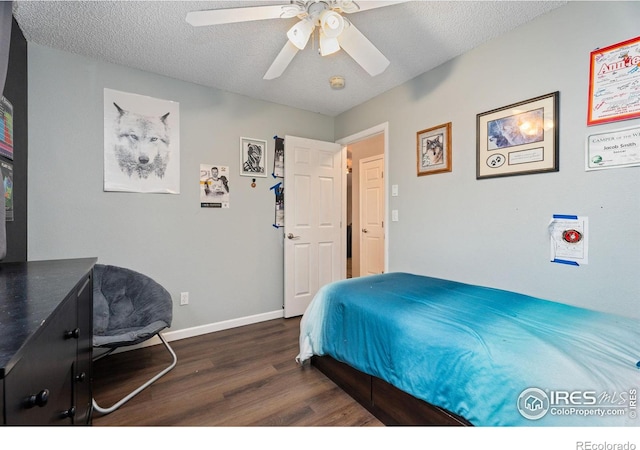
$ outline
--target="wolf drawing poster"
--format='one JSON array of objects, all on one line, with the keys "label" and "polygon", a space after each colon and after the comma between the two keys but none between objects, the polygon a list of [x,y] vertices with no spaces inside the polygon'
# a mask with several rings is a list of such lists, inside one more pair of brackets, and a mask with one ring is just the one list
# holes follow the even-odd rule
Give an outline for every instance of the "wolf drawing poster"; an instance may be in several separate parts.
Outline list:
[{"label": "wolf drawing poster", "polygon": [[178,103],[109,89],[104,89],[104,191],[116,191],[150,193],[179,193],[180,183],[179,107]]}]

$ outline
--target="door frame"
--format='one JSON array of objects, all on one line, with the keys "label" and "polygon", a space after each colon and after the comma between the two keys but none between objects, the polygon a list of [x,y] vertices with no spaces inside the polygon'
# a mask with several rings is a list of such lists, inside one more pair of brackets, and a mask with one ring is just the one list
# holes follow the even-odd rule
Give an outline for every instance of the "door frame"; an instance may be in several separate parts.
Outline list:
[{"label": "door frame", "polygon": [[[336,143],[340,144],[344,147],[343,154],[343,165],[346,169],[346,156],[347,158],[346,146],[369,138],[382,133],[384,137],[383,161],[385,176],[383,177],[384,191],[384,199],[385,205],[384,218],[385,224],[389,224],[388,216],[389,214],[389,187],[388,183],[389,177],[387,176],[388,168],[388,133],[389,126],[388,121],[364,130],[336,141]],[[389,246],[389,226],[384,226],[384,270],[386,274],[389,270],[388,268],[389,262],[388,252]],[[344,191],[343,200],[343,204],[344,217],[346,221],[346,173],[345,176]],[[343,252],[345,257],[346,261],[346,252]]]}]

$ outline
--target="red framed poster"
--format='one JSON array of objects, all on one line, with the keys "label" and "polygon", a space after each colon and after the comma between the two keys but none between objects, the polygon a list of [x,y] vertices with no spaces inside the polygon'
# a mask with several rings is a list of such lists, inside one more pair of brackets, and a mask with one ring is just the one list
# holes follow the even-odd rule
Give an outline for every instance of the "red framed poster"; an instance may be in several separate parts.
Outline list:
[{"label": "red framed poster", "polygon": [[632,39],[603,48],[592,51],[590,55],[590,74],[588,116],[587,121],[588,126],[617,121],[627,120],[640,117],[640,36]]}]

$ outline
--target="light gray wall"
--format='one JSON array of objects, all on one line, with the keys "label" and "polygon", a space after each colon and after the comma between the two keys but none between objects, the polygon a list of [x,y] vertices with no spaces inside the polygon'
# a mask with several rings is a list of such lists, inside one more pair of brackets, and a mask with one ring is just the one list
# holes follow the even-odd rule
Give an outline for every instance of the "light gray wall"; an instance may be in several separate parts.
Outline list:
[{"label": "light gray wall", "polygon": [[[399,222],[389,222],[389,270],[406,271],[516,291],[558,301],[640,318],[638,299],[640,291],[640,167],[591,172],[584,171],[585,139],[588,133],[640,125],[639,119],[592,127],[586,127],[590,51],[639,36],[640,2],[573,2],[339,116],[336,121],[336,138],[342,138],[387,121],[389,125],[389,150],[388,185],[399,184],[399,197],[390,197],[389,210],[399,210]],[[560,172],[476,180],[476,114],[555,91],[560,91]],[[589,265],[575,267],[550,263],[550,247],[547,226],[553,214],[574,214],[589,217]],[[452,121],[453,172],[449,173],[416,177],[416,131]]]},{"label": "light gray wall", "polygon": [[[391,197],[388,211],[398,208],[400,221],[389,223],[389,268],[519,291],[572,304],[639,317],[640,211],[638,196],[640,167],[584,173],[584,140],[588,132],[640,125],[638,120],[586,128],[589,51],[637,36],[640,2],[572,3],[333,119],[29,44],[29,260],[97,256],[102,263],[127,266],[155,277],[174,295],[174,331],[281,310],[282,302],[282,233],[272,227],[274,200],[270,187],[276,180],[260,178],[254,190],[248,178],[238,176],[238,137],[264,138],[272,151],[273,135],[290,135],[333,141],[389,121],[389,185],[399,184],[400,197]],[[103,91],[105,87],[179,102],[181,118],[181,195],[103,192]],[[475,180],[475,114],[555,91],[560,91],[560,172],[484,180]],[[547,225],[553,213],[579,214],[590,217],[590,264],[579,268],[550,264]],[[416,177],[416,131],[453,121],[453,173]],[[211,162],[231,166],[231,208],[227,210],[199,209],[198,164]],[[179,292],[190,291],[191,305],[179,307]]]},{"label": "light gray wall", "polygon": [[[283,272],[282,231],[274,228],[274,193],[269,188],[277,182],[273,177],[257,178],[257,188],[250,188],[251,178],[239,176],[239,140],[241,136],[267,140],[269,152],[269,171],[273,166],[273,137],[287,134],[332,141],[334,137],[334,124],[331,118],[167,78],[31,44],[28,48],[29,80],[29,189],[28,260],[98,257],[99,262],[127,267],[147,274],[159,281],[170,291],[174,300],[174,319],[172,331],[283,310]],[[106,88],[180,102],[181,186],[180,195],[103,192],[103,92]],[[227,165],[230,172],[230,209],[201,209],[199,202],[199,171],[201,163]],[[190,305],[178,306],[181,291],[190,292]]]}]

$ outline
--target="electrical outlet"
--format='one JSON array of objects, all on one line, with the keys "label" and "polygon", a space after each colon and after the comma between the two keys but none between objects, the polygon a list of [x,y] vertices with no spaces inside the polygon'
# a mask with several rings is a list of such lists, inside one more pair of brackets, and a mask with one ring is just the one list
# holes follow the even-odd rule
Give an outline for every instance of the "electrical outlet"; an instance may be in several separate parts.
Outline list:
[{"label": "electrical outlet", "polygon": [[188,305],[189,303],[189,293],[187,292],[181,292],[180,297],[180,305]]}]

